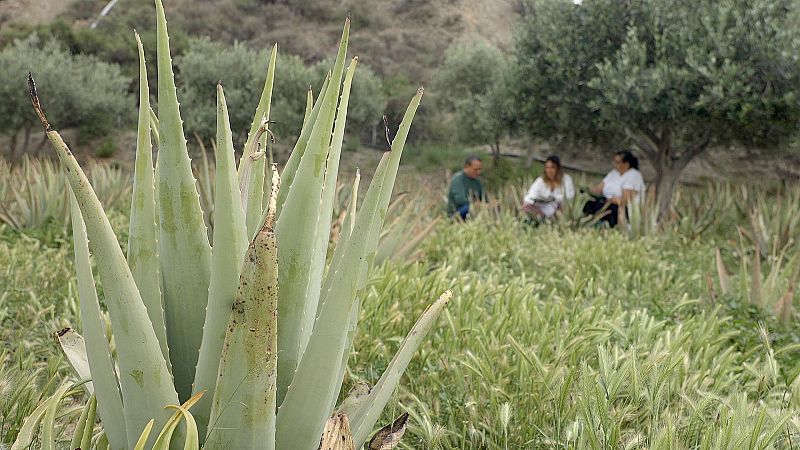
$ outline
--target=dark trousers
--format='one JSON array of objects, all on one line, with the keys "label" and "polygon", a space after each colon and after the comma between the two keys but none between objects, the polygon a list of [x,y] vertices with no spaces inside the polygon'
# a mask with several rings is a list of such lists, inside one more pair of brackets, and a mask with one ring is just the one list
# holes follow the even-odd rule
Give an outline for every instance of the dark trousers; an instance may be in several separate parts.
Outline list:
[{"label": "dark trousers", "polygon": [[457,209],[457,212],[463,220],[466,220],[467,216],[469,212],[469,204],[465,204]]},{"label": "dark trousers", "polygon": [[583,213],[587,215],[594,215],[599,213],[602,211],[600,221],[604,221],[608,223],[611,228],[613,228],[617,225],[618,219],[618,205],[610,202],[605,197],[599,197],[587,201],[583,208]]}]

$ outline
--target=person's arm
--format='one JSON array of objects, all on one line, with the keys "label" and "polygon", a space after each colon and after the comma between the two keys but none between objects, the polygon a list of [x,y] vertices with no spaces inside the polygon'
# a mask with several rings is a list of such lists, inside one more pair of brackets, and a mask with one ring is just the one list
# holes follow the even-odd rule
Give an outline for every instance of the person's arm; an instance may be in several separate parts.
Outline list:
[{"label": "person's arm", "polygon": [[469,201],[467,189],[461,178],[453,180],[450,188],[454,202],[456,207],[460,207],[464,205],[469,204]]},{"label": "person's arm", "polygon": [[563,181],[564,186],[563,187],[564,198],[567,200],[574,198],[575,194],[575,190],[574,185],[572,179],[569,175],[565,175]]},{"label": "person's arm", "polygon": [[528,204],[533,204],[538,196],[539,198],[539,193],[543,184],[543,181],[541,177],[538,177],[531,186],[528,191],[523,200],[523,203]]},{"label": "person's arm", "polygon": [[640,173],[638,171],[634,172],[627,172],[623,178],[622,187],[622,197],[617,197],[615,203],[622,207],[633,201],[639,195],[639,187],[643,185],[643,180]]}]

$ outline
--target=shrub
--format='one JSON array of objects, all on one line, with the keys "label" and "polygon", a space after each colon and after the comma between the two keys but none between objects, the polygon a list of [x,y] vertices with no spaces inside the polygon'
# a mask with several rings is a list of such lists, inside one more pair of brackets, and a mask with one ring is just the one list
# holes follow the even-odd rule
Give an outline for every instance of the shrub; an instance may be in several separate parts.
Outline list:
[{"label": "shrub", "polygon": [[101,62],[94,57],[82,55],[72,55],[53,40],[43,42],[35,35],[31,35],[0,51],[0,98],[4,98],[0,105],[0,116],[4,118],[0,125],[0,133],[11,137],[12,159],[16,159],[28,146],[33,128],[38,122],[37,115],[30,109],[30,100],[24,87],[24,74],[32,71],[37,78],[39,91],[46,96],[48,112],[53,123],[62,128],[79,127],[83,135],[97,135],[106,134],[121,124],[127,123],[132,117],[129,111],[134,103],[127,91],[130,80],[123,76],[118,65]]}]

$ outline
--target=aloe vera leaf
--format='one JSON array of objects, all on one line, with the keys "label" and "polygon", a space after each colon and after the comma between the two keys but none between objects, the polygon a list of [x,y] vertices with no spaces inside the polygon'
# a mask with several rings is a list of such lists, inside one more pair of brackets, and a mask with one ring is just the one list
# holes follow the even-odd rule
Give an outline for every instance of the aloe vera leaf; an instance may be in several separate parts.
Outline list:
[{"label": "aloe vera leaf", "polygon": [[[80,381],[91,380],[92,376],[90,371],[86,347],[83,337],[74,330],[70,328],[65,328],[55,334],[57,340],[70,365],[76,373]],[[88,381],[83,385],[89,395],[94,393],[93,383]]]},{"label": "aloe vera leaf", "polygon": [[331,300],[323,303],[307,348],[301,360],[285,398],[278,410],[276,434],[276,442],[279,448],[311,448],[322,432],[325,421],[330,415],[336,392],[340,389],[341,381],[331,376],[340,372],[347,339],[347,324],[353,312],[360,266],[360,261],[366,253],[366,235],[369,227],[376,223],[380,188],[386,176],[386,169],[389,155],[385,153],[379,164],[359,213],[352,236],[347,245],[340,270],[331,275],[335,278],[326,298]]},{"label": "aloe vera leaf", "polygon": [[333,133],[333,137],[326,164],[322,194],[315,231],[313,251],[311,259],[314,263],[309,268],[309,279],[306,291],[306,297],[308,304],[304,317],[305,321],[300,342],[300,355],[304,352],[306,346],[312,330],[319,302],[329,241],[340,159],[344,135],[351,85],[358,60],[356,56],[352,61],[345,76]]},{"label": "aloe vera leaf", "polygon": [[57,411],[59,405],[69,390],[69,385],[64,385],[52,396],[46,401],[47,405],[43,416],[41,420],[41,450],[56,450],[55,435],[54,430]]},{"label": "aloe vera leaf", "polygon": [[334,394],[328,400],[327,410],[333,410],[341,390],[341,385],[347,366],[347,362],[349,358],[357,330],[357,326],[361,309],[361,301],[357,296],[352,304],[349,318],[347,324],[347,332],[344,347],[335,380],[339,380],[339,386],[335,386]]},{"label": "aloe vera leaf", "polygon": [[[423,95],[423,90],[421,87],[412,99],[406,111],[399,127],[397,133],[392,141],[391,146],[389,165],[387,172],[387,179],[384,184],[385,188],[381,191],[380,198],[380,208],[379,212],[382,224],[388,209],[402,154],[407,137],[411,127],[412,121],[418,108]],[[358,287],[359,290],[365,286],[368,269],[371,265],[374,259],[380,235],[381,226],[370,228],[367,246],[371,253],[362,263],[363,264],[360,281]]]},{"label": "aloe vera leaf", "polygon": [[274,77],[277,55],[277,43],[272,48],[264,86],[249,130],[245,146],[245,151],[250,153],[243,153],[242,157],[249,156],[252,152],[253,147],[249,144],[253,144],[253,140],[259,138],[256,134],[257,131],[262,124],[263,119],[269,120]]},{"label": "aloe vera leaf", "polygon": [[317,298],[310,299],[306,296],[311,273],[318,266],[324,266],[326,260],[313,259],[314,238],[316,230],[325,173],[325,163],[330,145],[331,133],[339,91],[338,81],[344,70],[344,61],[349,34],[349,19],[345,24],[330,84],[322,99],[322,105],[309,137],[307,146],[297,169],[295,181],[289,191],[275,227],[278,242],[280,295],[278,314],[281,325],[278,331],[278,340],[280,360],[278,367],[278,403],[280,404],[300,359],[310,329],[316,312]]},{"label": "aloe vera leaf", "polygon": [[[159,121],[157,116],[154,110],[149,106],[149,113],[150,125],[151,133],[153,134],[153,138],[157,143],[161,140],[158,133],[159,125]],[[149,98],[148,101],[149,104]]]},{"label": "aloe vera leaf", "polygon": [[83,330],[87,339],[86,348],[92,381],[99,402],[98,407],[111,448],[115,450],[127,447],[127,437],[119,382],[105,332],[106,324],[100,308],[91,266],[86,228],[74,193],[70,189],[70,194],[76,274]]},{"label": "aloe vera leaf", "polygon": [[307,93],[306,106],[304,112],[304,116],[301,128],[305,128],[311,115],[313,107],[313,92],[310,85]]},{"label": "aloe vera leaf", "polygon": [[[264,196],[264,190],[266,166],[266,158],[261,158],[254,160],[249,159],[250,154],[243,153],[240,164],[249,163],[253,164],[250,181],[246,196],[247,207],[245,207],[248,236],[254,235],[263,212],[262,200]],[[245,152],[255,148],[253,140],[258,139],[262,150],[266,150],[268,134],[257,135],[257,131],[263,120],[269,120],[277,54],[277,44],[274,44],[271,53],[264,87],[250,128],[245,146]]]},{"label": "aloe vera leaf", "polygon": [[154,420],[150,420],[142,432],[139,438],[134,447],[134,450],[145,450],[145,446],[152,430],[154,424]]},{"label": "aloe vera leaf", "polygon": [[[96,401],[95,395],[91,395],[88,403],[84,406],[82,410],[78,421],[75,427],[74,433],[70,443],[70,449],[82,448],[81,444],[85,431],[87,419],[89,414],[90,404]],[[90,436],[91,439],[91,433]]]},{"label": "aloe vera leaf", "polygon": [[348,328],[343,326],[353,314],[352,307],[358,291],[366,281],[367,255],[374,255],[378,235],[385,215],[406,137],[422,96],[421,89],[410,103],[393,144],[392,152],[384,155],[368,190],[339,270],[329,275],[334,277],[329,290],[323,294],[324,300],[316,321],[309,343],[297,369],[284,401],[279,407],[276,440],[279,446],[289,448],[309,448],[313,445],[313,438],[322,432],[321,426],[329,415],[341,385],[341,380],[331,378],[329,374],[339,374],[345,359]]},{"label": "aloe vera leaf", "polygon": [[170,405],[168,408],[177,410],[183,418],[186,425],[186,436],[184,444],[184,450],[198,450],[200,447],[198,429],[195,418],[186,408],[174,405]]},{"label": "aloe vera leaf", "polygon": [[96,397],[93,394],[90,398],[88,406],[88,411],[84,425],[81,442],[79,447],[72,447],[74,448],[89,449],[94,427],[96,419],[97,405]]},{"label": "aloe vera leaf", "polygon": [[167,329],[167,334],[175,386],[180,398],[185,399],[190,395],[202,337],[204,319],[207,302],[211,260],[211,252],[196,185],[192,172],[181,120],[174,79],[167,27],[162,1],[156,0],[157,24],[157,46],[159,129],[159,215],[160,223],[159,250],[163,283],[163,297]]},{"label": "aloe vera leaf", "polygon": [[212,268],[209,289],[209,298],[203,330],[203,336],[194,385],[194,392],[206,390],[207,394],[198,403],[195,413],[201,435],[205,436],[211,409],[226,329],[233,305],[243,260],[248,245],[247,234],[235,166],[233,141],[226,102],[222,85],[217,84],[217,127],[215,199],[217,221],[213,231]]},{"label": "aloe vera leaf", "polygon": [[115,235],[98,199],[84,173],[59,134],[54,131],[47,131],[48,135],[65,170],[85,222],[91,251],[95,256],[114,332],[120,370],[120,381],[128,441],[132,445],[146,422],[152,417],[163,423],[168,418],[163,409],[164,405],[177,403],[177,397],[170,374],[137,287]]},{"label": "aloe vera leaf", "polygon": [[358,193],[360,182],[360,172],[357,168],[353,184],[350,200],[345,218],[341,226],[341,230],[339,234],[339,238],[336,244],[321,290],[318,306],[318,310],[320,309],[324,298],[324,294],[329,290],[331,282],[333,278],[331,275],[340,267],[342,258],[348,242],[352,234],[356,218],[357,211]]},{"label": "aloe vera leaf", "polygon": [[411,358],[427,334],[435,324],[438,317],[452,298],[452,291],[448,290],[440,296],[438,300],[427,308],[407,336],[378,382],[374,386],[367,398],[351,416],[351,424],[357,449],[364,444],[397,385]]},{"label": "aloe vera leaf", "polygon": [[279,218],[284,203],[294,179],[296,172],[307,145],[309,136],[316,121],[328,88],[330,85],[330,73],[328,73],[324,81],[318,97],[310,113],[305,117],[300,135],[281,174],[282,187],[279,193],[277,207],[277,213]]},{"label": "aloe vera leaf", "polygon": [[337,408],[337,412],[343,412],[349,417],[354,414],[368,397],[372,387],[368,383],[362,382],[356,382],[348,393],[346,398],[342,401],[341,405]]},{"label": "aloe vera leaf", "polygon": [[161,350],[169,368],[170,364],[161,288],[161,277],[158,253],[158,230],[156,213],[154,168],[152,154],[152,145],[150,137],[150,118],[149,91],[144,51],[139,35],[135,34],[139,53],[140,97],[135,168],[129,231],[127,261],[148,313],[149,318],[160,344]]},{"label": "aloe vera leaf", "polygon": [[[180,424],[180,420],[184,415],[179,407],[178,410],[170,416],[152,446],[152,450],[167,450],[171,448],[178,448],[173,443],[173,438],[177,444],[182,440],[187,441],[183,437],[183,433],[178,426]],[[188,410],[202,398],[204,392],[198,392],[188,399],[182,406],[183,409]],[[169,407],[175,408],[177,405],[166,405],[165,410]],[[192,439],[190,436],[186,439]],[[177,431],[179,434],[175,435]]]},{"label": "aloe vera leaf", "polygon": [[206,447],[213,449],[233,448],[238,449],[275,449],[275,419],[278,352],[277,330],[278,278],[278,254],[276,237],[273,231],[275,204],[279,183],[276,179],[272,184],[272,194],[270,198],[269,216],[262,228],[248,247],[223,347],[214,397]]}]

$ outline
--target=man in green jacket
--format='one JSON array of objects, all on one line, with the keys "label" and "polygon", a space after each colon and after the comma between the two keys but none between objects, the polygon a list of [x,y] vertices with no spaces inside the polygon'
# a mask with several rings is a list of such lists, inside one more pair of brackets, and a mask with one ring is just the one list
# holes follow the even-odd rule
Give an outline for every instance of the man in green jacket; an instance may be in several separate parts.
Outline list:
[{"label": "man in green jacket", "polygon": [[467,217],[471,200],[479,200],[481,201],[485,199],[482,184],[479,178],[482,170],[482,161],[478,156],[472,155],[465,160],[464,169],[456,173],[452,178],[448,194],[448,215],[452,215],[458,214],[463,220]]}]

